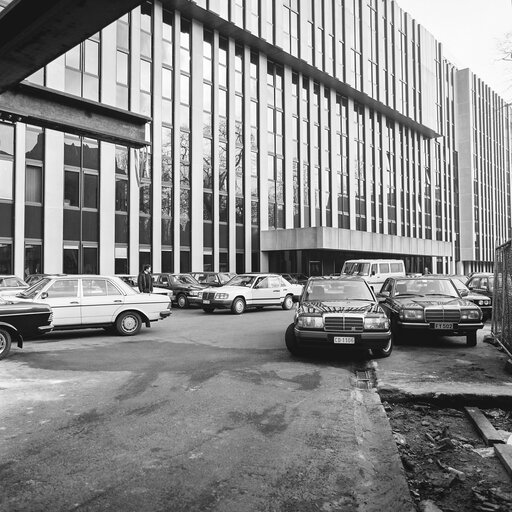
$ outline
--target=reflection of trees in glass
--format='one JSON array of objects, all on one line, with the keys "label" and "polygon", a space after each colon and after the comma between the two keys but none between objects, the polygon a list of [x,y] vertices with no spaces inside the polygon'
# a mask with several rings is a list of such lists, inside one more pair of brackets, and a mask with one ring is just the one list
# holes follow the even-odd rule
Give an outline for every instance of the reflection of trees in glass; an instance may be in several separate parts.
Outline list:
[{"label": "reflection of trees in glass", "polygon": [[121,146],[116,146],[115,153],[116,174],[120,174],[127,175],[128,173],[128,148]]},{"label": "reflection of trees in glass", "polygon": [[164,127],[162,130],[162,181],[172,182],[173,168],[172,138],[172,129]]},{"label": "reflection of trees in glass", "polygon": [[172,187],[168,186],[162,186],[161,199],[161,208],[163,217],[172,217]]},{"label": "reflection of trees in glass", "polygon": [[140,202],[139,200],[140,213],[147,214],[149,215],[151,212],[151,184],[142,184],[140,188]]},{"label": "reflection of trees in glass", "polygon": [[180,197],[180,226],[182,232],[189,228],[190,218],[190,190],[184,189],[186,190],[181,190]]},{"label": "reflection of trees in glass", "polygon": [[205,138],[203,146],[203,187],[206,189],[212,189],[213,187],[212,159],[212,140]]},{"label": "reflection of trees in glass", "polygon": [[227,142],[220,142],[219,145],[219,190],[223,191],[227,191],[227,180],[228,176],[227,161]]},{"label": "reflection of trees in glass", "polygon": [[210,221],[214,220],[213,219],[213,194],[207,192],[203,194],[203,220]]}]

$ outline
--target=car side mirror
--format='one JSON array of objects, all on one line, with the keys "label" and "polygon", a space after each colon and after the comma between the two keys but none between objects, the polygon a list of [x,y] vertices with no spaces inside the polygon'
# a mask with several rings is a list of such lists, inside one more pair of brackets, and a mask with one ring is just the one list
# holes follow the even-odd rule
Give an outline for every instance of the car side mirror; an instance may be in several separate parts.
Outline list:
[{"label": "car side mirror", "polygon": [[43,299],[49,298],[48,297],[48,293],[46,292],[44,292],[42,293],[40,298]]},{"label": "car side mirror", "polygon": [[377,294],[377,297],[381,297],[385,298],[390,296],[390,292],[388,291],[382,291]]},{"label": "car side mirror", "polygon": [[469,290],[460,290],[460,293],[461,297],[464,297],[469,295]]}]

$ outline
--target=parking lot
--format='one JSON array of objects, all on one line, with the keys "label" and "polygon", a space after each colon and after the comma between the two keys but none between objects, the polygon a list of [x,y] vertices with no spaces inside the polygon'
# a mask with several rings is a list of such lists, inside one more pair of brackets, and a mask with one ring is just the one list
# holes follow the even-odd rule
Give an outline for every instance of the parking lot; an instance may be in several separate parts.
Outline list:
[{"label": "parking lot", "polygon": [[133,337],[110,336],[99,330],[52,333],[41,340],[28,342],[23,350],[14,348],[9,358],[1,362],[0,402],[2,438],[0,453],[3,494],[0,503],[1,510],[161,510],[278,510],[284,507],[351,507],[363,502],[373,504],[366,510],[384,510],[392,503],[396,510],[408,510],[409,498],[384,412],[376,393],[363,393],[354,386],[355,371],[366,363],[357,354],[291,357],[284,345],[284,331],[295,312],[271,308],[261,311],[249,311],[240,316],[221,311],[209,315],[194,309],[174,311],[172,316]]}]

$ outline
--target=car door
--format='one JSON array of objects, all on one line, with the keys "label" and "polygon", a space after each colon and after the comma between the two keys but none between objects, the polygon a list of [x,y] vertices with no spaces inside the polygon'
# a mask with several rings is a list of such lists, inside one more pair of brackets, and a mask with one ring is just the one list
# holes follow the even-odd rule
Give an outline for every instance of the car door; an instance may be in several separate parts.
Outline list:
[{"label": "car door", "polygon": [[113,319],[125,301],[125,295],[109,280],[105,278],[92,277],[90,278],[82,278],[82,288],[81,309],[82,325],[106,324],[111,323]]},{"label": "car door", "polygon": [[[270,283],[269,276],[263,276],[257,278],[252,289],[252,293],[251,304],[256,306],[263,305],[268,305],[272,304],[276,302],[279,303],[280,298],[279,294],[281,289],[277,289],[277,293],[270,287]],[[274,299],[274,293],[277,296]]]},{"label": "car door", "polygon": [[64,278],[51,281],[48,286],[41,290],[38,295],[34,299],[35,302],[43,302],[49,304],[53,311],[53,323],[56,327],[81,325],[81,314],[79,290],[79,280],[76,278]]}]

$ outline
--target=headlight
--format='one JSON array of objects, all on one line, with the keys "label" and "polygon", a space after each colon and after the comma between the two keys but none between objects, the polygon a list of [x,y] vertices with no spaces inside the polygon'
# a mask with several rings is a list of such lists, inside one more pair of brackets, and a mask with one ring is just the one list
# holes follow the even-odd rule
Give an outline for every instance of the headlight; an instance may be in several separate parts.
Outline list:
[{"label": "headlight", "polygon": [[473,309],[469,309],[467,310],[462,310],[461,313],[461,320],[480,320],[481,318],[481,311],[479,310]]},{"label": "headlight", "polygon": [[198,292],[198,297],[202,299],[203,295],[203,292]]},{"label": "headlight", "polygon": [[486,300],[485,302],[484,300],[484,305],[491,305],[491,301],[490,300]]},{"label": "headlight", "polygon": [[376,317],[365,317],[364,322],[364,329],[369,330],[389,330],[389,319],[384,315]]},{"label": "headlight", "polygon": [[423,309],[405,309],[401,311],[400,315],[401,319],[407,320],[418,321],[423,321],[424,319],[424,313]]},{"label": "headlight", "polygon": [[230,296],[226,293],[216,293],[215,295],[215,299],[228,299],[229,297]]},{"label": "headlight", "polygon": [[297,321],[297,325],[299,328],[320,329],[324,327],[324,321],[322,316],[299,316]]},{"label": "headlight", "polygon": [[193,297],[197,297],[199,296],[199,292],[197,291],[190,291],[189,290],[188,295]]}]

